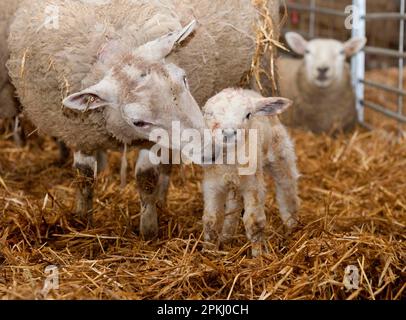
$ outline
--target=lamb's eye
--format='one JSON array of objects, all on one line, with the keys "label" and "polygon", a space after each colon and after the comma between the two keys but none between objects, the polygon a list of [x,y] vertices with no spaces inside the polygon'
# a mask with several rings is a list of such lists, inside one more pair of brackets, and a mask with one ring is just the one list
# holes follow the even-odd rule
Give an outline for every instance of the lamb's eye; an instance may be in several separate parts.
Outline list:
[{"label": "lamb's eye", "polygon": [[151,124],[148,123],[143,121],[136,121],[132,123],[134,124],[134,126],[141,128],[145,127]]},{"label": "lamb's eye", "polygon": [[146,71],[142,71],[142,73],[140,75],[141,78],[145,78],[150,74],[150,70],[144,70]]},{"label": "lamb's eye", "polygon": [[340,55],[345,55],[345,50],[344,49],[340,51]]},{"label": "lamb's eye", "polygon": [[305,55],[309,55],[310,53],[310,52],[307,48],[305,51]]},{"label": "lamb's eye", "polygon": [[252,115],[252,113],[248,113],[246,117],[247,120],[251,119]]}]

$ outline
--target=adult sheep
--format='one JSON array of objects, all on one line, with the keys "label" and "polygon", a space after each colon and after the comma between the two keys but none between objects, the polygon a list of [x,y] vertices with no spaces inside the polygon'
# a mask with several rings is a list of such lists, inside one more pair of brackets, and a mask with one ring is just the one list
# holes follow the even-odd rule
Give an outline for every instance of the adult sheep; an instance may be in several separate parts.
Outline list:
[{"label": "adult sheep", "polygon": [[[75,150],[75,165],[87,178],[79,189],[77,199],[77,211],[90,219],[94,169],[96,165],[95,154],[99,149],[116,148],[125,144],[138,146],[149,140],[152,129],[159,128],[171,132],[172,121],[180,121],[183,129],[205,129],[205,123],[200,110],[190,93],[202,104],[217,91],[237,84],[249,69],[255,48],[254,25],[259,15],[251,0],[162,0],[158,1],[108,0],[97,1],[71,0],[25,0],[19,10],[12,26],[9,41],[11,56],[8,66],[13,80],[28,116],[41,131],[59,138]],[[137,165],[137,184],[142,203],[141,222],[141,233],[147,238],[155,236],[158,231],[156,203],[165,195],[170,171],[167,166],[156,167],[151,163],[147,152],[141,152]],[[192,24],[183,29],[180,28],[195,18],[199,25],[193,38],[181,50],[172,50],[192,32]],[[277,0],[270,0],[267,7],[276,14],[279,9]],[[187,82],[183,68],[188,76]]]},{"label": "adult sheep", "polygon": [[308,42],[300,34],[290,32],[286,34],[287,42],[294,52],[304,58],[296,59],[283,57],[279,58],[278,65],[281,95],[294,101],[294,106],[282,116],[283,123],[289,126],[298,127],[318,133],[334,133],[338,131],[348,131],[354,128],[357,122],[357,116],[355,104],[355,96],[352,85],[350,67],[346,59],[359,52],[366,44],[366,38],[354,38],[344,43],[331,39],[315,39]]}]

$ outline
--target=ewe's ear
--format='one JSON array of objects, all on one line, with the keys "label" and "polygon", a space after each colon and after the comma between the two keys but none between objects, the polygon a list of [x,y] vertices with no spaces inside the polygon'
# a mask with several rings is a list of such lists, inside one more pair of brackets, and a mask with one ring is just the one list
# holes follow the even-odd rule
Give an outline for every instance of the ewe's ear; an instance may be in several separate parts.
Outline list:
[{"label": "ewe's ear", "polygon": [[271,116],[278,115],[282,113],[292,106],[293,102],[291,100],[284,98],[276,97],[272,97],[270,98],[264,98],[258,99],[255,103],[255,109],[254,114],[260,116]]},{"label": "ewe's ear", "polygon": [[175,47],[179,45],[191,35],[195,30],[197,26],[197,22],[198,21],[194,20],[181,30],[174,32],[168,34],[153,41],[149,42],[138,48],[135,52],[137,54],[148,60],[159,60],[163,59],[169,55],[173,51]]},{"label": "ewe's ear", "polygon": [[308,45],[308,41],[307,41],[299,34],[295,32],[287,32],[285,36],[287,42],[293,51],[299,55],[303,56],[305,53]]},{"label": "ewe's ear", "polygon": [[360,38],[359,37],[351,39],[344,43],[344,51],[347,57],[350,57],[356,54],[364,48],[367,42],[367,39],[363,37]]},{"label": "ewe's ear", "polygon": [[86,111],[109,106],[113,106],[112,101],[115,93],[114,88],[110,81],[106,80],[102,80],[101,82],[95,85],[80,92],[71,95],[64,99],[63,102],[64,107],[74,110],[85,112]]}]

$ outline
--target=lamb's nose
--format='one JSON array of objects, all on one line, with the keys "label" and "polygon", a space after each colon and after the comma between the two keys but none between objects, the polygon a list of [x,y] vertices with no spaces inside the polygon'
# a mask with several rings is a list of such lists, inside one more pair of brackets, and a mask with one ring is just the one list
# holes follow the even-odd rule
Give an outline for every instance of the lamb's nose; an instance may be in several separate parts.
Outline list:
[{"label": "lamb's nose", "polygon": [[324,75],[328,72],[330,68],[328,67],[319,67],[318,70],[319,73]]},{"label": "lamb's nose", "polygon": [[227,138],[232,138],[236,136],[237,134],[237,130],[233,129],[223,129],[222,132],[224,137]]}]

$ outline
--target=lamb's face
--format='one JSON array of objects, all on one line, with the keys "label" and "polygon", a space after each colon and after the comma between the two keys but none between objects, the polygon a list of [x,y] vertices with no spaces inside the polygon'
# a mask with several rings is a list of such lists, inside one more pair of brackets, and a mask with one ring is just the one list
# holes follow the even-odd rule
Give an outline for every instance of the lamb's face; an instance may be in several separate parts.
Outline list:
[{"label": "lamb's face", "polygon": [[308,42],[296,33],[291,32],[286,34],[287,41],[291,48],[298,54],[304,56],[304,60],[307,78],[309,82],[320,88],[328,88],[333,84],[341,81],[343,77],[346,59],[352,56],[361,50],[366,45],[366,39],[360,38],[354,38],[345,43],[340,42],[332,39],[316,39]]},{"label": "lamb's face", "polygon": [[283,112],[292,105],[292,101],[287,99],[278,97],[264,98],[257,93],[250,91],[238,89],[226,89],[209,100],[203,109],[206,122],[213,134],[218,140],[222,141],[226,144],[232,144],[239,143],[244,136],[252,127],[252,122],[255,116],[274,116]]},{"label": "lamb's face", "polygon": [[218,139],[222,138],[225,143],[235,143],[241,136],[238,131],[246,130],[250,128],[250,122],[252,119],[253,111],[255,106],[254,101],[235,90],[226,90],[209,100],[204,109],[204,113],[206,121],[213,134],[217,136]]}]

